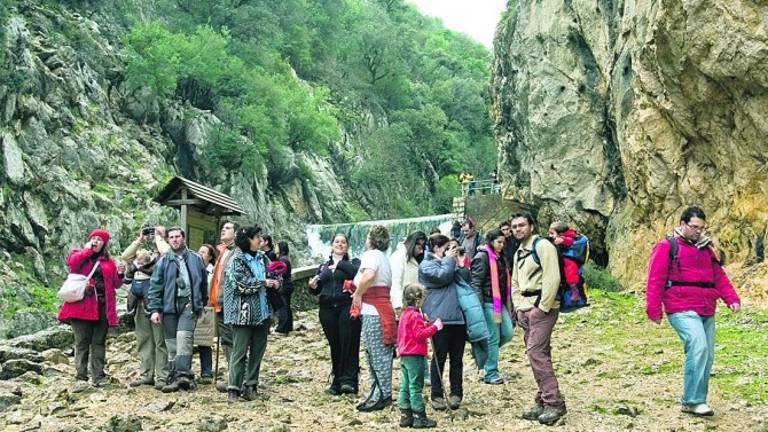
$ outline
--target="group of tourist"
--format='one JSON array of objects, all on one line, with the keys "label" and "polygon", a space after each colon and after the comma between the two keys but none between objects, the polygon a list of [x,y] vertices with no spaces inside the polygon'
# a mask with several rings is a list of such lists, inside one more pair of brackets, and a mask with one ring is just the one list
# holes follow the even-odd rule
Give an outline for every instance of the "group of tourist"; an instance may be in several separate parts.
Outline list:
[{"label": "group of tourist", "polygon": [[[367,234],[364,253],[358,258],[349,256],[349,239],[342,233],[332,238],[330,255],[308,282],[309,291],[319,297],[319,319],[330,349],[332,377],[327,393],[333,396],[359,393],[359,353],[362,338],[369,380],[367,398],[356,406],[360,412],[378,411],[392,404],[393,357],[398,353],[401,376],[398,402],[402,427],[434,427],[437,423],[427,416],[421,391],[428,377],[431,406],[434,410],[458,409],[463,401],[463,355],[467,344],[486,385],[505,383],[499,368],[499,349],[511,340],[515,326],[522,328],[525,350],[538,388],[531,405],[521,416],[550,426],[566,414],[566,407],[552,363],[551,338],[562,305],[561,276],[569,286],[582,270],[564,269],[563,250],[573,243],[575,231],[559,221],[550,226],[551,241],[541,241],[533,215],[521,211],[482,237],[473,218],[466,219],[452,239],[435,230],[429,235],[414,231],[388,256],[391,238],[385,226],[373,225]],[[260,368],[273,315],[279,320],[275,335],[286,335],[291,329],[290,294],[292,290],[287,244],[280,242],[275,253],[271,239],[256,226],[241,227],[231,221],[222,225],[220,246],[203,245],[198,252],[187,250],[184,231],[180,228],[144,230],[122,255],[123,264],[116,265],[106,252],[110,233],[100,229],[92,231],[83,247],[72,252],[67,260],[71,273],[92,274],[88,291],[81,301],[63,304],[59,319],[73,325],[77,379],[88,380],[88,358],[94,385],[104,385],[106,327],[117,325],[115,291],[125,280],[134,299],[137,342],[141,362],[140,375],[133,385],[153,385],[167,392],[193,388],[192,356],[202,321],[212,324],[230,370],[227,384],[216,387],[228,393],[228,401],[257,398]],[[717,299],[723,299],[734,313],[740,309],[740,300],[723,271],[709,239],[703,233],[707,218],[699,207],[685,209],[674,234],[656,244],[648,268],[647,317],[659,324],[664,310],[684,344],[686,354],[682,411],[703,416],[714,413],[706,404],[709,374],[714,354],[714,315]],[[212,336],[198,343],[202,377],[212,377]],[[442,379],[446,363],[450,370],[447,387]],[[433,358],[427,363],[430,341]],[[152,249],[141,249],[149,239]]]},{"label": "group of tourist", "polygon": [[255,399],[261,360],[265,351],[271,318],[275,315],[278,321],[276,335],[286,336],[293,328],[290,301],[293,289],[288,244],[280,241],[276,251],[270,236],[264,235],[258,226],[241,227],[229,221],[222,224],[219,247],[204,243],[196,253],[187,247],[186,234],[182,228],[145,227],[123,253],[119,265],[112,260],[107,250],[110,234],[101,228],[92,231],[83,247],[73,250],[66,261],[71,272],[92,275],[82,300],[63,303],[58,319],[71,325],[75,336],[75,363],[78,380],[88,381],[89,360],[93,385],[102,386],[109,382],[104,372],[107,327],[117,325],[116,290],[124,284],[128,287],[128,312],[133,316],[140,362],[139,376],[130,386],[153,385],[164,392],[194,389],[192,358],[195,349],[199,351],[202,383],[216,378],[213,368],[213,348],[215,337],[224,353],[229,369],[228,381],[217,385],[218,390],[228,392],[230,400]]}]

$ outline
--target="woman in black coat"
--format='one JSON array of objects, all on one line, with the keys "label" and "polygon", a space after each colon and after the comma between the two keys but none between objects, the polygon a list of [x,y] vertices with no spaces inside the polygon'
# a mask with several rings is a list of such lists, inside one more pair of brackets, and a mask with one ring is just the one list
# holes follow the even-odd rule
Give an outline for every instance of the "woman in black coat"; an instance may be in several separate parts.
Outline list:
[{"label": "woman in black coat", "polygon": [[320,266],[315,277],[308,282],[311,294],[319,295],[319,318],[330,347],[333,373],[333,382],[325,392],[332,395],[349,394],[357,394],[358,388],[359,353],[361,330],[361,320],[350,318],[350,307],[352,302],[351,293],[343,291],[345,282],[353,279],[359,268],[360,263],[359,259],[350,260],[348,256],[348,238],[343,234],[336,234],[331,244],[332,252],[329,260]]}]

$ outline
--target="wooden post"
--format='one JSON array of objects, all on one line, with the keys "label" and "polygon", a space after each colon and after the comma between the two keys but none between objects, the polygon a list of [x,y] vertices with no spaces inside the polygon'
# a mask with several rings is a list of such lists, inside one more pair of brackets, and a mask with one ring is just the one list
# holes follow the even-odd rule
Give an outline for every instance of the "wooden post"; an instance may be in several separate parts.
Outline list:
[{"label": "wooden post", "polygon": [[[184,229],[185,233],[189,233],[189,227],[187,226],[188,218],[188,204],[182,204],[180,207],[180,226]],[[187,190],[185,186],[181,191],[181,199],[184,201],[188,199]]]}]

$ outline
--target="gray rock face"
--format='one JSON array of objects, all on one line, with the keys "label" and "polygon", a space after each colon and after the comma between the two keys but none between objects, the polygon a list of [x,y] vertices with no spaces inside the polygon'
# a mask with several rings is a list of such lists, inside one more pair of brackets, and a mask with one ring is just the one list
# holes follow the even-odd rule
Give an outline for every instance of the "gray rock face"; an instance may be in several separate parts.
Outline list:
[{"label": "gray rock face", "polygon": [[751,262],[756,244],[765,240],[768,203],[765,163],[768,72],[764,66],[768,57],[768,38],[763,28],[766,6],[739,0],[589,2],[584,0],[524,0],[511,2],[496,35],[492,88],[504,196],[530,204],[539,210],[543,222],[559,216],[568,219],[593,237],[599,252],[610,252],[610,268],[632,285],[642,282],[646,259],[654,241],[676,224],[683,207],[699,203],[708,213],[712,236],[731,261]]},{"label": "gray rock face", "polygon": [[0,135],[0,141],[2,142],[2,146],[4,158],[3,157],[6,178],[12,183],[18,185],[22,185],[24,182],[24,163],[22,157],[22,153],[13,135],[9,132],[2,132]]},{"label": "gray rock face", "polygon": [[68,326],[61,325],[43,330],[31,335],[22,336],[8,341],[7,344],[13,347],[24,348],[40,352],[53,348],[60,349],[66,349],[71,347],[74,342],[74,336],[71,330]]}]

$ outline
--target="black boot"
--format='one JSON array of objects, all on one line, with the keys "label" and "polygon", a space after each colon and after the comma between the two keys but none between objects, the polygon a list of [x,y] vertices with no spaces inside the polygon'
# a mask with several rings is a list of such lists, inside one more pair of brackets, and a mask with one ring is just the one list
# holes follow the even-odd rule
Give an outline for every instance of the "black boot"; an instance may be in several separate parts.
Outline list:
[{"label": "black boot", "polygon": [[228,390],[228,396],[227,398],[228,402],[233,403],[238,401],[239,397],[239,392],[236,390]]},{"label": "black boot", "polygon": [[258,395],[257,392],[257,386],[255,385],[246,385],[242,394],[243,399],[247,401],[251,401],[256,400]]},{"label": "black boot", "polygon": [[400,427],[409,427],[413,426],[413,413],[411,409],[404,409],[400,409],[401,414],[399,424]]},{"label": "black boot", "polygon": [[428,418],[425,411],[419,412],[413,411],[413,419],[412,428],[432,428],[436,427],[437,423],[435,421]]}]

